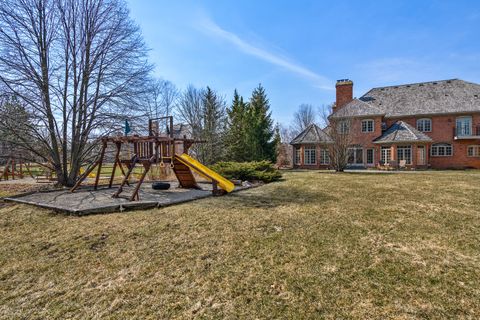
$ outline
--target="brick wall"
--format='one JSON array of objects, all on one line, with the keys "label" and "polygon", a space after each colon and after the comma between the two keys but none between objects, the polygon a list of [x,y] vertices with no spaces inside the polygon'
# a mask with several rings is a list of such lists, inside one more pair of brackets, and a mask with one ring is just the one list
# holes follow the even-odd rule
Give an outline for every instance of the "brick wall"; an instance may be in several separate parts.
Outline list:
[{"label": "brick wall", "polygon": [[[471,167],[480,169],[480,157],[467,157],[467,149],[469,145],[480,145],[480,139],[458,140],[454,140],[454,131],[456,124],[456,119],[459,115],[437,115],[439,116],[424,117],[420,116],[416,117],[410,117],[398,119],[390,119],[386,120],[387,126],[388,127],[398,120],[404,121],[416,128],[416,123],[417,119],[426,118],[432,119],[432,131],[424,133],[433,139],[433,144],[438,143],[448,143],[452,145],[453,149],[453,156],[430,157],[430,148],[428,148],[428,155],[431,168],[447,169],[448,168],[466,168]],[[472,122],[473,128],[480,124],[480,113],[478,114],[468,114],[468,116],[472,116]]]},{"label": "brick wall", "polygon": [[[329,165],[324,165],[320,164],[320,150],[323,149],[328,149],[328,147],[324,145],[314,145],[308,144],[310,145],[302,145],[294,146],[293,150],[293,154],[292,158],[293,168],[306,169],[327,169],[331,166]],[[313,147],[313,145],[316,149],[316,164],[312,165],[309,165],[305,164],[304,153],[305,147]],[[295,156],[296,152],[295,151],[298,147],[300,150],[300,164],[295,164]]]},{"label": "brick wall", "polygon": [[[458,140],[454,140],[454,129],[456,125],[456,115],[429,116],[432,121],[432,131],[424,133],[432,138],[433,143],[448,143],[452,145],[453,149],[453,156],[430,157],[430,145],[425,145],[426,151],[426,162],[433,168],[441,169],[458,168],[476,168],[480,169],[480,157],[467,157],[467,148],[471,145],[480,145],[480,139]],[[380,117],[372,117],[368,118],[363,118],[353,119],[351,123],[352,145],[360,145],[364,148],[363,157],[364,163],[366,163],[366,149],[370,148],[374,149],[374,164],[368,166],[376,166],[381,158],[381,146],[373,143],[373,140],[382,135],[382,123],[383,119]],[[301,151],[301,161],[300,165],[294,164],[294,168],[313,169],[325,169],[329,167],[328,165],[320,165],[320,148],[328,148],[323,145],[316,145],[316,152],[317,164],[313,165],[304,165],[304,146],[298,146]],[[385,120],[387,128],[391,126],[396,121],[403,120],[415,128],[417,119],[424,118],[419,116]],[[361,122],[366,119],[370,119],[374,120],[374,132],[368,133],[361,132]],[[412,167],[417,166],[417,146],[412,144]],[[480,113],[472,115],[472,123],[474,128],[480,124]],[[391,146],[392,154],[392,160],[396,160],[396,145]],[[294,150],[292,162],[293,163],[295,155]]]}]

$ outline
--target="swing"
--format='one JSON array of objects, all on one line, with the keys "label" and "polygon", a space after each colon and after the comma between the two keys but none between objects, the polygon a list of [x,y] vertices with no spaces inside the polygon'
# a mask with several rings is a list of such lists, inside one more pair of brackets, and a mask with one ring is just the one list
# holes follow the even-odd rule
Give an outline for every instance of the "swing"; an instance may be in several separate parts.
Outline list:
[{"label": "swing", "polygon": [[160,166],[162,169],[165,165],[163,159],[163,144],[160,144]]}]

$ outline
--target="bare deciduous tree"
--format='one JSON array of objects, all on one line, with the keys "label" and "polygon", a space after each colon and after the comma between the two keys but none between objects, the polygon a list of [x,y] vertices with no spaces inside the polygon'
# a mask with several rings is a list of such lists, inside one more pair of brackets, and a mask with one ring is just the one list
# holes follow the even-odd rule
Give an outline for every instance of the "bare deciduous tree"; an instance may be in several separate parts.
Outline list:
[{"label": "bare deciduous tree", "polygon": [[179,96],[179,92],[175,85],[171,82],[167,80],[159,79],[152,79],[152,80],[148,87],[148,91],[146,92],[147,98],[146,96],[145,102],[146,112],[149,118],[156,118],[164,116],[171,115],[172,112]]},{"label": "bare deciduous tree", "polygon": [[295,136],[299,134],[303,131],[310,125],[314,123],[315,123],[316,119],[315,112],[313,106],[309,104],[301,104],[298,108],[298,109],[294,114],[294,119],[292,125],[291,131],[293,131]]},{"label": "bare deciduous tree", "polygon": [[292,129],[286,126],[280,124],[279,129],[281,140],[282,143],[289,143],[294,139],[296,135],[292,132]]},{"label": "bare deciduous tree", "polygon": [[332,109],[333,105],[329,105],[324,111],[322,116],[323,120],[327,125],[324,131],[332,142],[329,145],[329,153],[330,163],[333,169],[338,172],[343,172],[348,165],[348,161],[350,154],[350,149],[352,142],[352,133],[353,131],[351,127],[352,123],[352,118],[347,115],[340,117],[332,117]]},{"label": "bare deciduous tree", "polygon": [[58,177],[58,182],[64,185],[72,185],[75,181],[81,166],[91,154],[95,145],[92,140],[122,125],[122,119],[139,108],[138,99],[144,91],[146,80],[151,68],[146,59],[147,51],[138,28],[129,17],[125,2],[121,0],[3,0],[0,5],[0,82],[4,84],[9,93],[15,95],[30,114],[30,127],[22,132],[13,127],[7,128],[20,139],[19,145],[52,166]]}]

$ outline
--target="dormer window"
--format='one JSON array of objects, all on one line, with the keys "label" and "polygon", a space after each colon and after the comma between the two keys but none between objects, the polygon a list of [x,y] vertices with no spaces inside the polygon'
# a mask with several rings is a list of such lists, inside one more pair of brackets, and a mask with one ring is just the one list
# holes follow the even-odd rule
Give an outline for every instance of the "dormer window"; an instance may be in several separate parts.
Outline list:
[{"label": "dormer window", "polygon": [[432,120],[428,118],[424,118],[422,119],[418,119],[417,122],[417,130],[421,131],[422,132],[431,132],[432,130]]},{"label": "dormer window", "polygon": [[362,120],[362,131],[363,133],[367,133],[374,132],[374,120],[370,119],[365,119],[367,120]]}]

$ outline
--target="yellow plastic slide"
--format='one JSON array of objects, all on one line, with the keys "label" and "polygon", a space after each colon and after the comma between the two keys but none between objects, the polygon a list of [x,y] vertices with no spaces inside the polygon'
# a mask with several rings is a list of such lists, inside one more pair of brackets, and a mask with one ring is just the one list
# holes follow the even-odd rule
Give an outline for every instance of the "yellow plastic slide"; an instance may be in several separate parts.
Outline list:
[{"label": "yellow plastic slide", "polygon": [[235,187],[233,183],[207,167],[188,155],[184,153],[181,156],[176,155],[178,161],[182,162],[200,175],[206,179],[216,181],[219,187],[224,190],[228,192],[233,191]]}]

